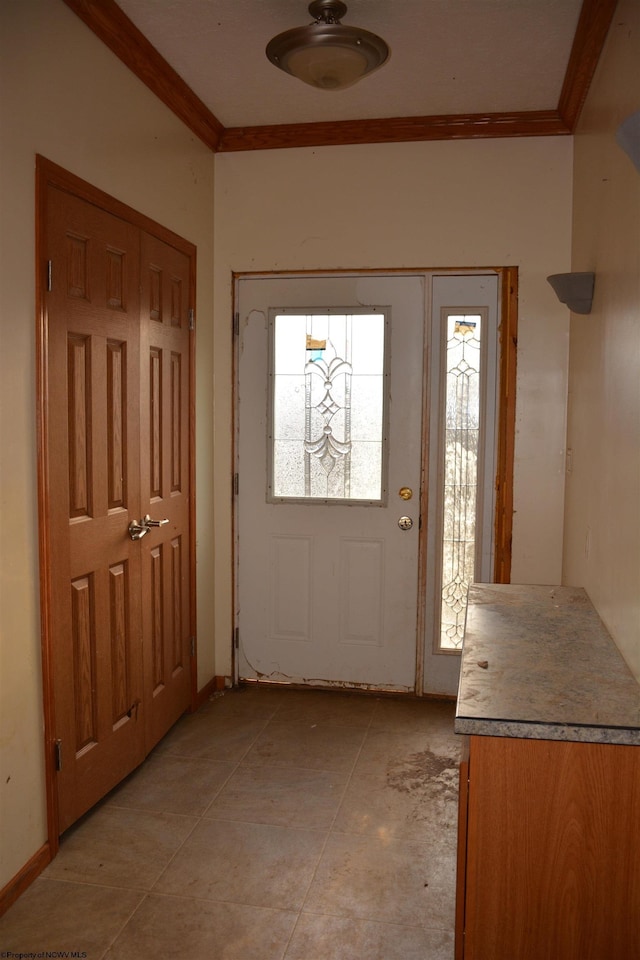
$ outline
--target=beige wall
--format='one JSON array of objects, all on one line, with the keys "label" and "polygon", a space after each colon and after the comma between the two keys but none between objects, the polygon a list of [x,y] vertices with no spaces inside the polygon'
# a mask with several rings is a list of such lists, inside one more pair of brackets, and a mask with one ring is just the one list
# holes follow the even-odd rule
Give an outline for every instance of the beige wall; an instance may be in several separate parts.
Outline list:
[{"label": "beige wall", "polygon": [[213,156],[83,25],[60,0],[2,0],[0,11],[2,118],[0,185],[1,210],[0,375],[1,442],[0,541],[2,545],[0,663],[0,883],[1,889],[46,840],[38,580],[34,347],[34,185],[35,153],[40,153],[194,242],[198,248],[197,398],[199,411],[197,442],[198,470],[198,555],[200,684],[213,676],[212,520],[212,278]]},{"label": "beige wall", "polygon": [[615,142],[615,131],[622,120],[640,109],[640,4],[635,0],[621,0],[575,138],[573,269],[597,274],[592,314],[571,318],[568,444],[572,451],[572,469],[567,478],[564,581],[585,587],[636,676],[640,682],[640,174]]},{"label": "beige wall", "polygon": [[[242,271],[519,265],[520,275],[513,582],[560,583],[561,572],[568,331],[569,315],[546,282],[546,275],[570,269],[572,140],[568,138],[536,138],[493,141],[419,143],[292,150],[220,155],[216,157],[215,307],[219,330],[215,360],[217,384],[231,385],[231,326],[223,327],[222,318],[231,316],[231,271]],[[224,646],[216,651],[217,663],[229,663],[225,643],[231,625],[220,622],[217,634]],[[224,410],[218,410],[218,423],[232,415],[227,389],[220,389]],[[218,505],[218,524],[229,523],[227,501]],[[216,574],[226,580],[231,572],[225,567]],[[226,617],[226,608],[218,607],[218,618]]]}]

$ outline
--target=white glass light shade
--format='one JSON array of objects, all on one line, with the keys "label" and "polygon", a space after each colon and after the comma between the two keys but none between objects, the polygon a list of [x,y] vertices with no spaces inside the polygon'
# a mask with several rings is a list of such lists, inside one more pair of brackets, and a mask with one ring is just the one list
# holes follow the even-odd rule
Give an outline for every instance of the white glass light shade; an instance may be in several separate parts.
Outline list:
[{"label": "white glass light shade", "polygon": [[284,69],[302,81],[324,90],[332,90],[343,89],[357,82],[367,71],[367,60],[355,46],[351,47],[327,44],[320,47],[307,47],[294,50],[286,59]]}]

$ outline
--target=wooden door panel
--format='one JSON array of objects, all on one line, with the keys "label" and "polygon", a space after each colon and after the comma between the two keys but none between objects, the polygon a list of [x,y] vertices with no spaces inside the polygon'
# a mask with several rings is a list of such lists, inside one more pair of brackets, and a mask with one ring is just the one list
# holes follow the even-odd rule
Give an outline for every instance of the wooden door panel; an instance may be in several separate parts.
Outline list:
[{"label": "wooden door panel", "polygon": [[52,266],[52,287],[48,301],[48,429],[49,501],[51,542],[52,626],[54,634],[56,738],[60,740],[62,765],[58,775],[59,828],[62,832],[144,758],[144,722],[139,706],[143,698],[140,635],[140,557],[127,533],[129,520],[139,516],[138,404],[129,401],[136,397],[139,362],[139,285],[138,281],[139,233],[133,226],[55,188],[50,188],[47,242]]},{"label": "wooden door panel", "polygon": [[[49,821],[51,842],[139,764],[191,701],[194,666],[190,639],[193,634],[192,465],[191,393],[193,362],[189,315],[195,288],[195,247],[44,159],[38,158],[39,216],[38,262],[50,260],[50,284],[41,293],[38,345],[41,375],[38,384],[40,458],[39,462],[45,706]],[[148,515],[169,522],[132,542],[128,525]],[[57,770],[53,745],[57,740],[62,763]]]},{"label": "wooden door panel", "polygon": [[185,254],[154,236],[143,232],[141,242],[142,286],[141,324],[142,336],[142,393],[148,402],[142,405],[149,422],[142,424],[141,465],[142,511],[157,520],[168,520],[166,524],[153,530],[142,540],[143,628],[147,698],[147,746],[153,746],[189,706],[191,681],[189,556],[190,480],[189,442],[190,350],[189,311],[191,300],[191,261]]}]

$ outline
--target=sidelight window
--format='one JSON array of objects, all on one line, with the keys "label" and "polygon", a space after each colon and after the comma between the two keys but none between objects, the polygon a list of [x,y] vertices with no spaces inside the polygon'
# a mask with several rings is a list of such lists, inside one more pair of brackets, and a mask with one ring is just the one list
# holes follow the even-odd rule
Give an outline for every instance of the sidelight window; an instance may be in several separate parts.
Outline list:
[{"label": "sidelight window", "polygon": [[442,649],[457,649],[461,646],[464,633],[468,589],[474,579],[476,542],[476,519],[478,480],[478,459],[480,447],[480,409],[482,314],[448,314],[446,318],[445,372],[446,380],[442,430],[443,438],[442,554],[441,559],[441,630],[440,645]]}]

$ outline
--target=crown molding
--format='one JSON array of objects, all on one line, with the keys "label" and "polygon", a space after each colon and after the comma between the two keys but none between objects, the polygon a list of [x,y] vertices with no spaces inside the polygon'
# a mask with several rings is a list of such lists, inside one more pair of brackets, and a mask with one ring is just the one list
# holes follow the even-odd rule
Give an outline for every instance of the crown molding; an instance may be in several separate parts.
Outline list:
[{"label": "crown molding", "polygon": [[619,0],[583,0],[572,48],[558,105],[558,112],[571,131],[575,129],[603,48]]},{"label": "crown molding", "polygon": [[558,106],[556,110],[540,111],[394,118],[225,128],[125,14],[114,0],[63,0],[66,4],[152,92],[214,152],[226,152],[316,146],[436,140],[568,135],[574,132],[617,5],[617,0],[583,0],[581,11]]},{"label": "crown molding", "polygon": [[567,135],[572,132],[563,122],[556,110],[548,111],[412,117],[346,121],[226,128],[222,136],[218,150],[224,152],[317,146],[437,140],[472,139],[533,136]]}]

